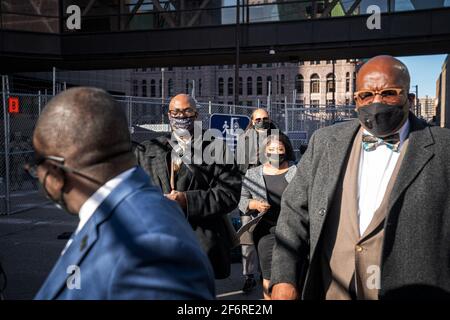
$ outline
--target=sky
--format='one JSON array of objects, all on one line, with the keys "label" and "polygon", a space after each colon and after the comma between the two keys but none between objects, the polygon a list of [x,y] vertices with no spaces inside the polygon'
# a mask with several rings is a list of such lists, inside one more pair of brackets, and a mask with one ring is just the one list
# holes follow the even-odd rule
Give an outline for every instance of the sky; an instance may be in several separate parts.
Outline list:
[{"label": "sky", "polygon": [[[418,56],[396,57],[406,64],[410,73],[411,79],[411,86],[418,85],[419,98],[423,98],[427,95],[430,97],[436,97],[436,81],[441,71],[444,60],[445,62],[446,54],[442,55],[428,55]],[[411,92],[415,92],[415,88],[410,88]]]}]

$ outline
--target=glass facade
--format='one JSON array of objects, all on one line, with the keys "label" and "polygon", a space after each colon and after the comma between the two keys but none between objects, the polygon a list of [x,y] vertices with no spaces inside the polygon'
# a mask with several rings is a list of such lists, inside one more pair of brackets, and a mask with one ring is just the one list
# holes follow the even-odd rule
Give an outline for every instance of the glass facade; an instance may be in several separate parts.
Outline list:
[{"label": "glass facade", "polygon": [[[159,1],[145,0],[78,0],[75,4],[79,6],[81,13],[81,29],[76,32],[90,32],[186,28],[203,26],[231,25],[236,23],[236,0],[211,0],[206,2],[198,0],[178,0],[176,9],[172,1],[164,0]],[[370,6],[376,5],[382,13],[432,9],[450,6],[450,0],[342,0],[338,1],[320,0],[240,0],[239,13],[240,23],[253,23],[276,22],[336,17],[367,14],[371,14]],[[0,0],[1,28],[5,29],[52,33],[73,32],[66,27],[66,21],[71,15],[66,12],[68,7],[75,2],[71,0],[29,0],[25,1],[9,0]]]}]

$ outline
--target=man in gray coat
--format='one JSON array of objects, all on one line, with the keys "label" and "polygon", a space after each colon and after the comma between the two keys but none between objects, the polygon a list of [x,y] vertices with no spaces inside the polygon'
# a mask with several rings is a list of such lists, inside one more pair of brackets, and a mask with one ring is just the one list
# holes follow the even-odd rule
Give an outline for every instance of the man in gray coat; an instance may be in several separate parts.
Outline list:
[{"label": "man in gray coat", "polygon": [[273,256],[271,285],[273,299],[351,299],[450,298],[450,131],[439,127],[430,127],[409,111],[414,96],[409,94],[410,78],[406,66],[391,56],[378,56],[365,63],[358,72],[355,97],[359,119],[318,130],[312,137],[307,151],[300,163],[295,177],[283,195],[282,207],[276,230],[277,241]]}]

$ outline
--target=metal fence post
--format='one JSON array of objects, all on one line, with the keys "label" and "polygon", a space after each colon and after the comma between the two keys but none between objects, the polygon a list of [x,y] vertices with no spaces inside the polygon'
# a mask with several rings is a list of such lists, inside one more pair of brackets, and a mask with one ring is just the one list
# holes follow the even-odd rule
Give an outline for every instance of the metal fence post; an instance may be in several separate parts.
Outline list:
[{"label": "metal fence post", "polygon": [[284,106],[285,108],[285,132],[287,135],[289,131],[288,128],[288,110],[287,101],[287,97],[285,96]]},{"label": "metal fence post", "polygon": [[210,100],[208,103],[209,113],[210,116],[212,113],[212,103]]},{"label": "metal fence post", "polygon": [[130,95],[128,98],[128,104],[129,120],[129,127],[131,131],[133,121],[132,120],[132,98]]},{"label": "metal fence post", "polygon": [[7,76],[2,75],[2,89],[3,103],[4,125],[4,133],[5,137],[4,137],[5,169],[5,182],[4,180],[5,199],[4,197],[6,215],[10,215],[10,184],[9,151],[9,114],[7,108],[7,97],[6,86]]},{"label": "metal fence post", "polygon": [[42,102],[41,92],[39,89],[38,94],[38,112],[39,116],[41,114]]}]

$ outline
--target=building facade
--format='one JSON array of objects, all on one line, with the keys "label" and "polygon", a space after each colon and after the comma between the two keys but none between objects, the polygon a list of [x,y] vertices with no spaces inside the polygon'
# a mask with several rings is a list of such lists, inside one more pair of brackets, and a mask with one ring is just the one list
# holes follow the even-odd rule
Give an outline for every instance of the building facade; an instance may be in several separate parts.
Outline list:
[{"label": "building facade", "polygon": [[423,97],[425,98],[421,98],[419,99],[420,111],[420,116],[428,122],[433,120],[436,114],[436,99],[428,96]]},{"label": "building facade", "polygon": [[441,72],[437,80],[436,85],[436,125],[443,127],[450,128],[450,74],[448,69],[449,67],[449,55],[448,55],[444,62],[442,68]]},{"label": "building facade", "polygon": [[[355,70],[356,60],[323,60],[293,63],[248,64],[240,66],[239,75],[239,103],[248,106],[267,106],[269,99],[271,104],[283,103],[286,101],[297,106],[310,106],[353,105],[353,96],[355,85]],[[161,98],[169,98],[178,93],[190,93],[200,101],[211,101],[215,103],[227,105],[234,104],[235,76],[234,65],[227,66],[213,66],[136,69],[131,71],[131,78],[129,91],[132,96],[139,96]]]}]

